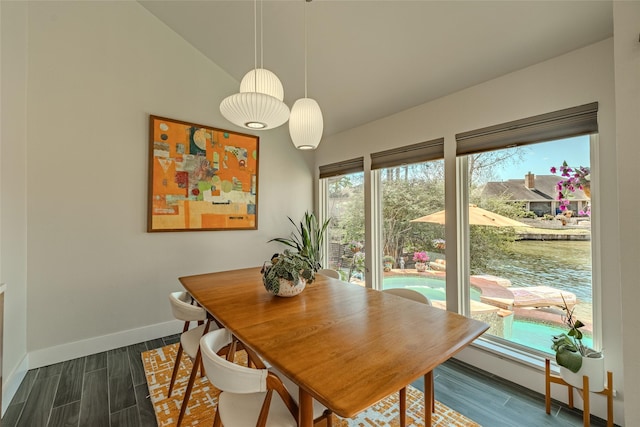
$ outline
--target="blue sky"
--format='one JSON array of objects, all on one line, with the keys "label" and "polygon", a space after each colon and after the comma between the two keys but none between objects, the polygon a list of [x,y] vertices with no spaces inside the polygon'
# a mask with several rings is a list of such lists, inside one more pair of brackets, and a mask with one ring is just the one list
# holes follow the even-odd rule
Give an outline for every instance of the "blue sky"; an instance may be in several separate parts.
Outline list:
[{"label": "blue sky", "polygon": [[565,159],[570,166],[585,166],[590,165],[590,156],[589,135],[543,143],[530,145],[523,147],[525,153],[523,161],[518,164],[512,164],[496,170],[499,180],[518,179],[523,179],[526,172],[531,172],[537,175],[550,175],[550,167],[553,166],[559,167]]}]

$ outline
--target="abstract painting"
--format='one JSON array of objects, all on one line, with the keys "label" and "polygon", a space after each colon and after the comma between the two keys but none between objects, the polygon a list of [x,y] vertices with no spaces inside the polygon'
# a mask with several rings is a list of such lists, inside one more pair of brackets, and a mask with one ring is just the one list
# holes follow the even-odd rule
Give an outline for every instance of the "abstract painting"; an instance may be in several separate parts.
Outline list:
[{"label": "abstract painting", "polygon": [[150,120],[149,193],[148,232],[169,231],[236,230],[257,229],[258,185],[258,165],[259,137],[151,115]]}]

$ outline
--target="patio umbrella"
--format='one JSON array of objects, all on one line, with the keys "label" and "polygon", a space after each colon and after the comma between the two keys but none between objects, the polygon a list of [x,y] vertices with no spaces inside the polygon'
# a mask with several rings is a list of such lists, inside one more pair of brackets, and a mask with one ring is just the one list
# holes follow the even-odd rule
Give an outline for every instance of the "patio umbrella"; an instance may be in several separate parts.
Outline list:
[{"label": "patio umbrella", "polygon": [[[469,225],[482,225],[500,227],[529,227],[528,225],[490,211],[480,208],[475,205],[469,205]],[[443,210],[409,221],[412,222],[423,222],[440,224],[445,225],[445,211]]]}]

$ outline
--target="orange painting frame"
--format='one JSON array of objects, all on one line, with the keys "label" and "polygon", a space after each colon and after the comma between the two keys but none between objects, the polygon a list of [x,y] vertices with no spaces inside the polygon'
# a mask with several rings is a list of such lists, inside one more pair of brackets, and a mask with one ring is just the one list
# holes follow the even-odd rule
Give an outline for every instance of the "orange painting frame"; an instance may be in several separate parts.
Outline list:
[{"label": "orange painting frame", "polygon": [[258,187],[259,137],[188,122],[150,115],[149,128],[149,144],[148,215],[147,232],[223,230],[253,230],[258,228]]}]

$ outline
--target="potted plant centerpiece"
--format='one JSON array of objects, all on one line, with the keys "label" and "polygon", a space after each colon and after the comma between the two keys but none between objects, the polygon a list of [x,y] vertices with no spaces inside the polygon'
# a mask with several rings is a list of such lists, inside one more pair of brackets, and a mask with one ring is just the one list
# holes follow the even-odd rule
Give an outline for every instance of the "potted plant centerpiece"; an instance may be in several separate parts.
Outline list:
[{"label": "potted plant centerpiece", "polygon": [[322,248],[325,232],[329,224],[331,219],[328,219],[321,225],[314,213],[305,212],[303,220],[298,226],[289,216],[289,221],[293,224],[294,228],[290,238],[276,238],[269,240],[269,242],[276,241],[294,249],[301,255],[309,260],[316,272],[322,267]]},{"label": "potted plant centerpiece", "polygon": [[315,276],[315,271],[311,262],[308,258],[298,253],[292,252],[285,249],[282,253],[276,254],[272,257],[271,261],[266,262],[261,270],[263,277],[263,283],[266,289],[274,295],[288,297],[297,295],[303,291],[307,284],[311,283]]},{"label": "potted plant centerpiece", "polygon": [[584,345],[582,341],[583,335],[580,329],[585,325],[579,320],[574,317],[574,311],[575,307],[569,309],[563,296],[564,323],[568,326],[569,331],[552,337],[552,348],[556,353],[556,361],[560,368],[560,374],[564,381],[573,386],[580,389],[583,387],[583,376],[589,376],[589,389],[593,392],[599,392],[605,389],[605,380],[604,359],[603,354]]}]

